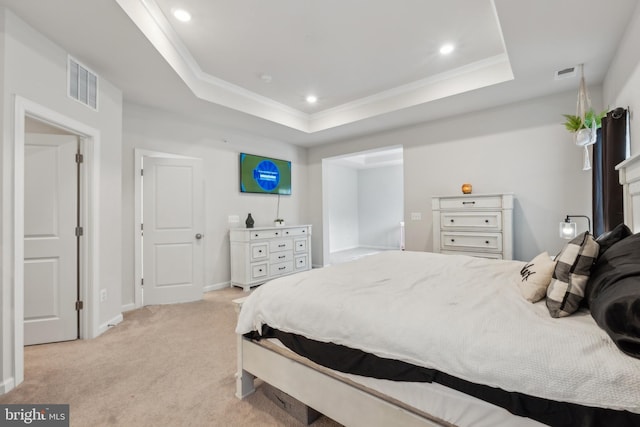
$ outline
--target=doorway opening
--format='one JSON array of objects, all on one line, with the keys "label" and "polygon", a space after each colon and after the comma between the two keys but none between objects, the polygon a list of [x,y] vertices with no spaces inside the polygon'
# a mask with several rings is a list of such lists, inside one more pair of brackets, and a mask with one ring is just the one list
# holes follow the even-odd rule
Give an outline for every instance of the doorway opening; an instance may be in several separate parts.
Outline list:
[{"label": "doorway opening", "polygon": [[80,339],[89,339],[98,336],[101,332],[99,324],[99,306],[97,298],[97,290],[100,286],[99,273],[99,223],[98,218],[100,194],[99,164],[100,142],[100,134],[98,130],[20,96],[15,96],[13,136],[14,140],[12,169],[10,173],[13,193],[11,222],[13,226],[13,234],[9,255],[12,260],[11,273],[13,277],[13,298],[7,302],[6,306],[12,314],[9,319],[13,333],[13,337],[3,354],[10,362],[12,369],[12,381],[5,382],[2,392],[6,392],[24,381],[24,357],[25,273],[24,269],[25,257],[25,149],[27,121],[33,120],[76,136],[82,140],[84,166],[79,177],[80,198],[79,211],[80,221],[83,225],[83,238],[79,244],[78,273],[83,306],[80,315]]},{"label": "doorway opening", "polygon": [[404,190],[403,149],[401,145],[324,159],[322,164],[323,186],[323,259],[325,265],[344,262],[385,250],[393,250],[404,249]]}]

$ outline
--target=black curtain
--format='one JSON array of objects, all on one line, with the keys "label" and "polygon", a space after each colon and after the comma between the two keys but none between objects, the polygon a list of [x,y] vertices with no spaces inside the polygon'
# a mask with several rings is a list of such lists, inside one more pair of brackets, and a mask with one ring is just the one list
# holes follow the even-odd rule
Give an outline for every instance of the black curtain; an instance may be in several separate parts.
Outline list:
[{"label": "black curtain", "polygon": [[628,151],[627,143],[628,113],[626,109],[616,108],[608,113],[602,120],[602,127],[599,131],[597,141],[593,146],[592,182],[594,235],[598,236],[604,232],[609,231],[624,221],[623,210],[623,190],[618,178],[618,173],[615,169],[616,165],[624,160]]}]

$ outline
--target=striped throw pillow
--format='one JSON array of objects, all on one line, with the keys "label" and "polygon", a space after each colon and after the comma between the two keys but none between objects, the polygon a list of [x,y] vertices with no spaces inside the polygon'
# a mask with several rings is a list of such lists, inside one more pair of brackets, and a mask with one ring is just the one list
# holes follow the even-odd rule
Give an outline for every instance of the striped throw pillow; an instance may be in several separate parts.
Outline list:
[{"label": "striped throw pillow", "polygon": [[564,247],[556,259],[556,264],[551,282],[547,290],[546,304],[550,314],[553,318],[565,317],[577,311],[584,296],[587,282],[593,265],[598,257],[599,245],[589,232],[584,232],[573,239]]}]

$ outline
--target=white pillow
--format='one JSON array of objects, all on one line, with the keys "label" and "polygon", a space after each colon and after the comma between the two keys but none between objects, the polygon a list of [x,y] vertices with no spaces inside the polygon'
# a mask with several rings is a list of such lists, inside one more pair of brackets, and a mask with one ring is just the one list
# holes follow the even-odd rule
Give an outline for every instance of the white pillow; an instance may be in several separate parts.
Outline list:
[{"label": "white pillow", "polygon": [[547,252],[543,252],[537,256],[520,270],[521,279],[518,283],[520,291],[527,300],[533,303],[539,301],[545,297],[549,285],[551,281],[556,262],[549,256]]}]

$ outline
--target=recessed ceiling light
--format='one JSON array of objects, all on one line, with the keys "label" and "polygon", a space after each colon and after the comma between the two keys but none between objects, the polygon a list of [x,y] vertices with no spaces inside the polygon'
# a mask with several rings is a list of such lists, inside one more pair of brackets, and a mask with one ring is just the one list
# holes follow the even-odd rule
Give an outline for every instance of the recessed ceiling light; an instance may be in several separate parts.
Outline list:
[{"label": "recessed ceiling light", "polygon": [[440,47],[440,53],[444,55],[449,54],[454,51],[454,45],[449,43],[444,45]]},{"label": "recessed ceiling light", "polygon": [[191,20],[191,14],[187,11],[183,9],[176,9],[172,11],[175,18],[182,22],[187,22]]},{"label": "recessed ceiling light", "polygon": [[312,104],[316,103],[318,99],[317,98],[315,95],[309,95],[306,97],[306,101],[311,104]]}]

